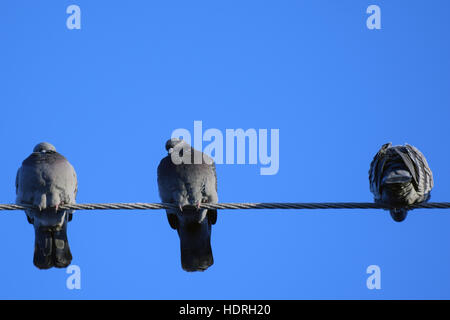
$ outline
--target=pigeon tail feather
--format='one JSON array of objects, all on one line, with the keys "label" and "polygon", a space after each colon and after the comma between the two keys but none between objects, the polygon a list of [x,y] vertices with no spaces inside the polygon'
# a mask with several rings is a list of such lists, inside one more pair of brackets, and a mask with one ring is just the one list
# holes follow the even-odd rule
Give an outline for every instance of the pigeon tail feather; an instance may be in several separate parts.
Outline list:
[{"label": "pigeon tail feather", "polygon": [[51,269],[54,265],[54,261],[52,255],[53,247],[53,243],[52,232],[47,228],[35,227],[35,246],[33,262],[36,267],[40,269]]},{"label": "pigeon tail feather", "polygon": [[391,216],[395,222],[401,222],[405,220],[408,212],[408,210],[404,208],[398,208],[394,209],[391,209],[390,212]]},{"label": "pigeon tail feather", "polygon": [[40,269],[49,269],[53,267],[62,268],[69,266],[72,260],[72,256],[67,237],[67,221],[64,221],[62,228],[35,226],[35,248],[33,262],[36,267]]},{"label": "pigeon tail feather", "polygon": [[210,267],[214,262],[210,239],[211,239],[210,232],[210,226],[206,218],[202,223],[191,223],[183,226],[178,229],[180,240],[181,258],[182,268],[186,271],[191,272],[200,271],[204,271]]}]

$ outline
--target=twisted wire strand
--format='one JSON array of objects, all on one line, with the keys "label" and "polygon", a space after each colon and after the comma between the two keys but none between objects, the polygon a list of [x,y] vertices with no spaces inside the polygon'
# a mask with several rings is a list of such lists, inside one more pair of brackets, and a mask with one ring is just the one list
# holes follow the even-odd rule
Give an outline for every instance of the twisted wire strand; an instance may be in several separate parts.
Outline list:
[{"label": "twisted wire strand", "polygon": [[[204,203],[200,205],[201,208],[210,209],[244,210],[245,209],[391,209],[392,207],[380,204],[363,202],[324,202],[322,203],[220,203],[216,204]],[[97,203],[95,204],[73,204],[61,206],[60,209],[73,210],[155,210],[177,208],[177,205],[169,203]],[[413,205],[406,208],[410,210],[415,209],[450,209],[450,202],[431,202]],[[30,205],[0,204],[0,211],[9,211],[33,209],[34,207]]]}]

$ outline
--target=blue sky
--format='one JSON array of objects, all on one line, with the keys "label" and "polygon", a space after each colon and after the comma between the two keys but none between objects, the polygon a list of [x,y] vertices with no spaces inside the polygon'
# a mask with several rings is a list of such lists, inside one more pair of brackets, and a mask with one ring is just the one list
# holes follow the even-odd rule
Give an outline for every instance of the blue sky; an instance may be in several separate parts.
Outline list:
[{"label": "blue sky", "polygon": [[[14,181],[17,169],[39,141],[50,141],[73,163],[79,178],[78,202],[159,202],[156,178],[156,167],[165,153],[164,144],[175,128],[193,129],[194,120],[202,120],[204,129],[280,129],[280,169],[277,175],[261,176],[258,165],[219,165],[217,169],[220,202],[371,201],[367,172],[374,153],[386,142],[414,144],[425,154],[435,177],[432,201],[450,201],[449,137],[450,57],[448,1],[197,1],[7,1],[0,8],[0,90],[2,155],[0,159],[0,203],[15,202]],[[376,210],[285,211],[241,211],[220,211],[212,236],[215,264],[204,273],[185,273],[180,266],[178,235],[169,226],[163,211],[77,212],[69,226],[69,239],[75,263],[82,271],[82,290],[67,290],[65,270],[39,271],[32,265],[34,233],[23,212],[0,213],[0,298],[115,299],[403,299],[450,298],[450,217],[445,210],[419,210],[410,214],[404,223],[394,223],[387,212]],[[366,29],[366,9],[371,3],[381,6],[382,30]],[[66,29],[66,8],[73,3],[81,7],[81,30]],[[373,264],[381,266],[381,290],[366,289],[366,267]]]}]

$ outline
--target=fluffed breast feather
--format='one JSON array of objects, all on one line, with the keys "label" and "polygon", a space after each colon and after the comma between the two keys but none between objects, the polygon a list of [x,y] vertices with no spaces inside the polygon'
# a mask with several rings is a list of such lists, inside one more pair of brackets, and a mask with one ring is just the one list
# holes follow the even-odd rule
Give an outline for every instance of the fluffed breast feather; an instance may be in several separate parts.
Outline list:
[{"label": "fluffed breast feather", "polygon": [[197,164],[181,164],[177,165],[173,163],[170,156],[163,158],[158,167],[157,174],[158,179],[159,193],[162,201],[170,203],[174,201],[173,196],[174,190],[180,190],[183,192],[190,193],[190,189],[197,189],[202,190],[203,195],[208,198],[217,198],[217,176],[215,163],[211,160],[210,164],[205,163]]},{"label": "fluffed breast feather", "polygon": [[34,153],[22,163],[22,167],[18,171],[16,178],[16,203],[21,204],[29,204],[38,206],[42,209],[49,207],[53,207],[62,204],[74,204],[77,192],[77,177],[74,169],[64,156],[57,153],[49,153],[45,154],[39,153]]}]

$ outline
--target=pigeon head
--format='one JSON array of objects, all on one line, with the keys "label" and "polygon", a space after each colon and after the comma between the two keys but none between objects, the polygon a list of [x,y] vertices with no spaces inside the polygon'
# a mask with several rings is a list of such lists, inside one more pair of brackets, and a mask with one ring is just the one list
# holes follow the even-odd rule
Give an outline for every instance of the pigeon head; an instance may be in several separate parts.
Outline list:
[{"label": "pigeon head", "polygon": [[167,141],[165,147],[169,154],[171,154],[176,146],[182,147],[180,146],[183,146],[179,144],[187,145],[187,144],[184,140],[177,138],[171,138],[171,139]]},{"label": "pigeon head", "polygon": [[382,186],[386,186],[395,184],[399,184],[408,183],[412,181],[412,176],[409,171],[405,168],[393,168],[387,172],[382,179]]},{"label": "pigeon head", "polygon": [[404,147],[398,146],[386,150],[386,154],[387,158],[384,165],[382,173],[381,182],[382,199],[387,203],[399,205],[411,205],[414,201],[414,189],[412,181],[413,181],[413,177],[406,164],[400,154],[401,150],[402,152]]},{"label": "pigeon head", "polygon": [[387,158],[382,169],[382,176],[381,185],[384,186],[396,184],[402,184],[411,182],[413,178],[407,166],[402,158],[399,153],[393,149],[390,149],[386,158]]},{"label": "pigeon head", "polygon": [[56,152],[56,149],[52,144],[44,142],[42,143],[37,144],[33,150],[33,152],[38,153],[55,152]]}]

